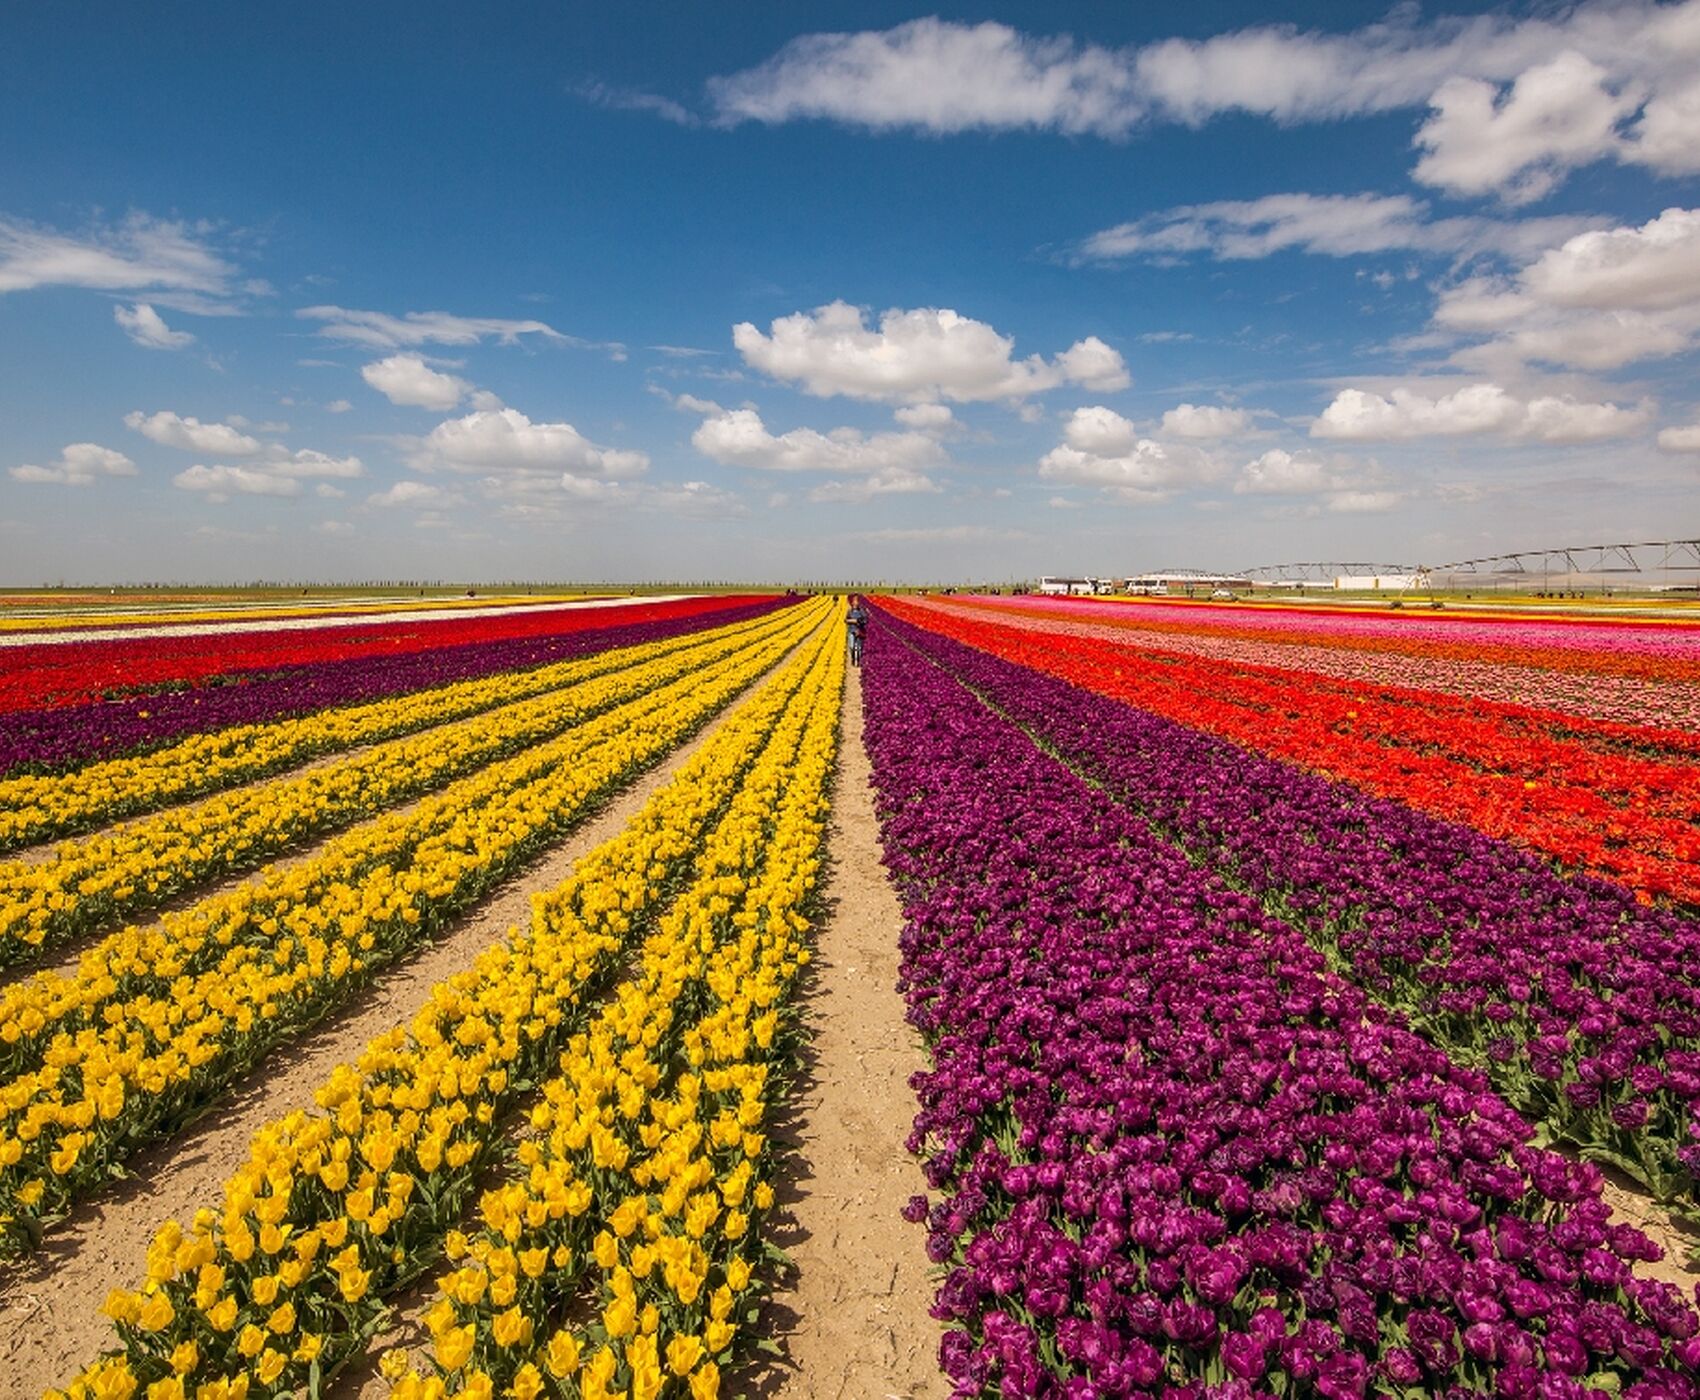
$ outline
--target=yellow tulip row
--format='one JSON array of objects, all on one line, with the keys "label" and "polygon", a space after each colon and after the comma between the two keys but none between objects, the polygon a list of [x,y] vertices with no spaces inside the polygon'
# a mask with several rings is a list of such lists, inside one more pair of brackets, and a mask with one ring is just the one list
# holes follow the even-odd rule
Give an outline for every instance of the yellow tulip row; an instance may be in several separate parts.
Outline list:
[{"label": "yellow tulip row", "polygon": [[[783,614],[760,621],[610,653],[600,673],[482,713],[375,746],[324,767],[187,804],[63,845],[48,860],[0,862],[0,967],[21,962],[45,948],[136,915],[195,885],[252,866],[300,841],[336,830],[562,732],[593,715],[746,643],[794,625]],[[398,711],[436,702],[426,695],[392,702]],[[536,673],[511,678],[528,691]]]},{"label": "yellow tulip row", "polygon": [[[657,1400],[665,1394],[712,1400],[744,1315],[758,1247],[756,1225],[773,1202],[765,1124],[778,1091],[778,1044],[787,993],[807,960],[805,912],[816,884],[835,746],[842,656],[834,652],[834,672],[797,725],[792,753],[771,749],[710,840],[693,885],[647,942],[641,976],[612,999],[586,1033],[573,1038],[530,1117],[538,1136],[519,1143],[508,1181],[483,1195],[477,1232],[449,1237],[450,1262],[426,1321],[433,1337],[436,1374],[420,1375],[399,1355],[386,1359],[394,1400],[538,1396],[570,1380],[584,1400]],[[589,1312],[589,1325],[567,1321],[568,1311]]]},{"label": "yellow tulip row", "polygon": [[373,1040],[355,1065],[340,1067],[317,1093],[318,1111],[293,1111],[257,1133],[248,1163],[227,1183],[221,1211],[200,1210],[187,1227],[167,1221],[148,1252],[146,1282],[107,1300],[123,1348],[87,1368],[67,1389],[71,1400],[129,1400],[145,1388],[150,1400],[228,1400],[311,1387],[364,1343],[389,1294],[432,1265],[502,1142],[498,1122],[558,1060],[561,1047],[605,995],[633,941],[692,869],[705,835],[773,744],[790,744],[778,726],[830,679],[826,658],[842,647],[835,629],[826,628],[772,675],[617,837],[585,856],[562,886],[534,897],[531,924],[437,987],[413,1021]]},{"label": "yellow tulip row", "polygon": [[113,1166],[143,1141],[173,1130],[276,1045],[345,1000],[379,968],[419,943],[435,926],[470,906],[499,878],[569,827],[610,787],[659,757],[772,664],[824,615],[822,606],[796,610],[790,629],[617,708],[557,740],[456,783],[409,814],[393,814],[340,839],[339,859],[364,831],[374,835],[412,826],[420,839],[394,843],[397,860],[361,868],[347,879],[311,861],[164,919],[149,936],[161,944],[165,965],[134,962],[134,995],[112,995],[112,977],[84,986],[82,1024],[47,1039],[38,1065],[0,1084],[0,1240],[13,1249],[33,1241],[39,1220],[110,1177]]},{"label": "yellow tulip row", "polygon": [[[9,851],[92,828],[286,770],[318,756],[402,735],[630,666],[637,652],[651,658],[698,643],[702,634],[689,634],[636,648],[623,648],[533,669],[468,680],[394,698],[333,708],[297,718],[241,725],[193,735],[142,754],[94,762],[61,774],[20,774],[0,780],[0,851]],[[746,630],[768,622],[766,618],[738,625]]]},{"label": "yellow tulip row", "polygon": [[578,705],[594,717],[560,736],[461,779],[407,811],[382,814],[341,834],[308,860],[283,869],[269,867],[235,889],[209,897],[146,926],[125,928],[83,953],[73,974],[45,971],[0,990],[0,1110],[5,1106],[5,1080],[42,1063],[44,1055],[103,1019],[113,1001],[170,994],[178,981],[246,956],[250,945],[266,944],[278,934],[309,934],[372,873],[409,867],[420,843],[461,831],[477,804],[502,800],[507,791],[537,780],[596,745],[620,738],[633,715],[652,712],[676,693],[667,687],[694,686],[705,669],[748,666],[750,656],[784,651],[809,624],[801,612],[754,630],[741,629],[710,643],[585,682],[575,689]]}]

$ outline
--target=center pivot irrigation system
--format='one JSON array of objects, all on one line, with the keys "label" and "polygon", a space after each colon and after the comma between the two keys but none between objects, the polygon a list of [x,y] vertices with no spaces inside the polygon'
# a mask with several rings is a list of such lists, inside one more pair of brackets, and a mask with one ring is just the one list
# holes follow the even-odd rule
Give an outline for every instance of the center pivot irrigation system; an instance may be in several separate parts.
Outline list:
[{"label": "center pivot irrigation system", "polygon": [[1347,561],[1313,561],[1258,566],[1238,571],[1241,575],[1266,586],[1332,586],[1338,578],[1405,578],[1407,590],[1520,588],[1541,591],[1624,587],[1634,591],[1700,591],[1700,538],[1676,540],[1570,546],[1512,552],[1436,564]]}]

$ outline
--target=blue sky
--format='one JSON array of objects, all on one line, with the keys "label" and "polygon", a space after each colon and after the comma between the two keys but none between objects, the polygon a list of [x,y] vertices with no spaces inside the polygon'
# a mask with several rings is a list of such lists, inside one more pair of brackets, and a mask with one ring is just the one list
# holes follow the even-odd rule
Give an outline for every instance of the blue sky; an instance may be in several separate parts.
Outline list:
[{"label": "blue sky", "polygon": [[1700,533],[1700,0],[1685,3],[1387,10],[1337,5],[955,7],[575,5],[9,6],[0,33],[0,582],[357,578],[946,578],[1329,558],[1439,562],[1491,550]]}]

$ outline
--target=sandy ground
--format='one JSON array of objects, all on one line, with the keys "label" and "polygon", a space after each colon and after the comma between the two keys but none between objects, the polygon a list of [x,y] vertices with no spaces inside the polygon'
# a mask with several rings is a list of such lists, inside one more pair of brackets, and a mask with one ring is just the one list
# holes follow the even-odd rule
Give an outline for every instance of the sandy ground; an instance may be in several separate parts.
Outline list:
[{"label": "sandy ground", "polygon": [[313,1092],[339,1063],[353,1059],[375,1035],[413,1017],[437,982],[470,964],[478,953],[529,917],[531,894],[562,882],[580,857],[620,832],[648,799],[749,698],[747,694],[535,863],[499,887],[478,909],[420,952],[384,972],[357,1005],[273,1054],[194,1126],[131,1159],[129,1178],[76,1209],[29,1259],[0,1268],[0,1394],[37,1397],[47,1386],[61,1384],[80,1366],[114,1341],[110,1322],[98,1311],[110,1288],[139,1283],[147,1244],[167,1217],[187,1217],[199,1205],[216,1205],[227,1177],[246,1159],[251,1139],[261,1125],[299,1106],[311,1106]]},{"label": "sandy ground", "polygon": [[846,689],[841,747],[829,840],[828,915],[820,927],[805,1005],[809,1038],[791,1112],[774,1137],[792,1147],[781,1172],[773,1237],[793,1265],[763,1308],[761,1326],[781,1354],[761,1357],[747,1374],[727,1377],[731,1394],[789,1400],[920,1400],[949,1393],[936,1361],[941,1327],[927,1315],[934,1293],[923,1228],[905,1223],[898,1213],[910,1196],[926,1189],[918,1164],[904,1149],[916,1107],[908,1077],[927,1063],[895,990],[902,916],[897,899],[885,876],[863,742],[860,679],[853,669]]}]

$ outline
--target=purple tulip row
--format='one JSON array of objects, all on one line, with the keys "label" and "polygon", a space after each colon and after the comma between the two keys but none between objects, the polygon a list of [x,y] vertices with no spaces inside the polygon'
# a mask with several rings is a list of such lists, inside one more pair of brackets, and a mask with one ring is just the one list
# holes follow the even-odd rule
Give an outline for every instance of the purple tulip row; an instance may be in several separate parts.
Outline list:
[{"label": "purple tulip row", "polygon": [[1700,921],[1645,906],[1611,882],[1560,877],[1537,855],[1326,779],[893,620],[891,624],[1188,852],[1308,934],[1345,972],[1453,1056],[1486,1071],[1502,1096],[1583,1151],[1625,1168],[1660,1199],[1693,1212],[1700,1152]]},{"label": "purple tulip row", "polygon": [[958,1397],[1168,1397],[1172,1400],[1232,1400],[1253,1395],[1484,1394],[1569,1397],[1610,1390],[1645,1398],[1699,1395],[1700,1319],[1674,1287],[1634,1276],[1631,1264],[1659,1253],[1639,1231],[1609,1224],[1596,1167],[1529,1146],[1533,1131],[1477,1074],[1459,1069],[1357,988],[1333,975],[1302,934],[1188,859],[1110,795],[1085,782],[903,642],[910,632],[881,617],[870,630],[863,678],[866,731],[888,864],[905,900],[902,987],[934,1066],[913,1079],[921,1104],[910,1146],[923,1153],[936,1200],[911,1203],[945,1272],[934,1313],[950,1324],[940,1355]]},{"label": "purple tulip row", "polygon": [[514,670],[526,669],[756,618],[794,600],[776,599],[655,621],[459,645],[392,656],[372,656],[291,667],[229,685],[199,685],[181,691],[150,693],[89,705],[0,714],[0,775],[25,769],[50,770],[147,749],[191,734],[300,715],[331,707],[366,702]]}]

